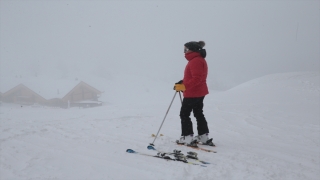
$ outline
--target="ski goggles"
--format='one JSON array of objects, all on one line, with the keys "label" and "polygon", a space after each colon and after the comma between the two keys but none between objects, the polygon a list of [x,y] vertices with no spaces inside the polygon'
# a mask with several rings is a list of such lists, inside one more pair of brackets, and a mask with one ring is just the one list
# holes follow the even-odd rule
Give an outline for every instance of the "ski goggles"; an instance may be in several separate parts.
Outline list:
[{"label": "ski goggles", "polygon": [[185,47],[184,49],[184,53],[188,52],[189,50],[189,49]]}]

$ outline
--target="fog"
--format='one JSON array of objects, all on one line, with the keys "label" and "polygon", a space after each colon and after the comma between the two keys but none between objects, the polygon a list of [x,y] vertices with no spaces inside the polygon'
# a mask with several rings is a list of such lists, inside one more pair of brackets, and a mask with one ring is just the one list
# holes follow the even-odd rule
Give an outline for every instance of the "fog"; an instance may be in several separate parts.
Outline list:
[{"label": "fog", "polygon": [[[54,76],[60,79],[71,74],[92,74],[100,77],[111,78],[121,75],[130,77],[132,75],[146,76],[156,80],[175,82],[180,80],[183,76],[183,71],[187,62],[184,57],[183,46],[185,42],[202,40],[206,42],[207,60],[209,67],[209,73],[208,82],[210,89],[227,89],[249,80],[268,74],[295,71],[320,71],[320,1],[177,1],[8,1],[2,0],[0,4],[1,8],[0,35],[0,73],[2,77],[21,76],[25,77]],[[137,84],[141,83],[137,78]]]}]

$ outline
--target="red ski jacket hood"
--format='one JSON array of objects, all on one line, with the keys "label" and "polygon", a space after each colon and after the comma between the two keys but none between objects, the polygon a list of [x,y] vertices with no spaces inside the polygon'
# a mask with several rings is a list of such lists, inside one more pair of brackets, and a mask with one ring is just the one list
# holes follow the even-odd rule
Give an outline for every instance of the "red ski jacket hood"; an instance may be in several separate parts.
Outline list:
[{"label": "red ski jacket hood", "polygon": [[183,93],[184,97],[190,97],[188,98],[197,97],[202,97],[208,94],[210,94],[209,93],[206,81],[208,73],[208,68],[206,60],[197,52],[190,52],[185,54],[185,57],[188,61],[187,65],[186,65],[184,73],[183,84],[185,85],[186,89]]}]

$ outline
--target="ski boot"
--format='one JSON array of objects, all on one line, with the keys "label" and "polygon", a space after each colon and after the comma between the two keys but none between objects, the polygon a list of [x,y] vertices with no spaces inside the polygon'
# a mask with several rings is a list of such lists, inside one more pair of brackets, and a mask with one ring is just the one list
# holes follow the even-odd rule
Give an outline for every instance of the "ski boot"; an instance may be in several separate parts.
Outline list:
[{"label": "ski boot", "polygon": [[209,139],[208,134],[207,132],[206,134],[195,136],[195,140],[200,143],[204,145],[215,146],[215,144],[211,141],[214,139],[210,138],[212,139]]},{"label": "ski boot", "polygon": [[175,141],[179,144],[183,144],[188,146],[197,147],[198,147],[197,145],[197,141],[193,139],[193,134],[186,136],[182,136],[180,139],[180,140]]}]

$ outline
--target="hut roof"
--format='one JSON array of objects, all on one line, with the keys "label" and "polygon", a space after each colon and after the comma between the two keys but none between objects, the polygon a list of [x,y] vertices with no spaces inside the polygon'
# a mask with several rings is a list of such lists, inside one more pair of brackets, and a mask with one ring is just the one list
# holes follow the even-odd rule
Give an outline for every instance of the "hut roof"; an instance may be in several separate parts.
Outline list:
[{"label": "hut roof", "polygon": [[17,90],[23,88],[21,89],[25,89],[31,92],[36,96],[41,99],[45,100],[42,96],[37,93],[26,86],[22,84],[20,84],[12,88],[4,93],[3,92],[3,96],[7,96],[6,95],[11,93]]},{"label": "hut roof", "polygon": [[39,95],[46,99],[60,98],[61,99],[67,95],[69,93],[76,87],[81,84],[91,88],[96,91],[102,93],[86,83],[83,82],[78,80],[72,79],[74,80],[68,79],[50,79],[41,77],[33,78],[10,78],[6,77],[6,78],[1,77],[0,80],[0,92],[4,93],[15,87],[20,84],[22,84]]}]

